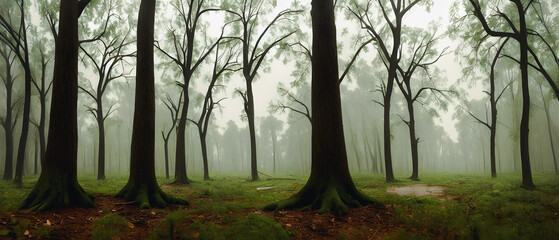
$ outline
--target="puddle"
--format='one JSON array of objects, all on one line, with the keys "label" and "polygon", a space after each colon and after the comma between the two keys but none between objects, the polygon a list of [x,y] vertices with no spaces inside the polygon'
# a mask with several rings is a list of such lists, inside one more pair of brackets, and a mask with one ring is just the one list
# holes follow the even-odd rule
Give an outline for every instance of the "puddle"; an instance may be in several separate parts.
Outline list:
[{"label": "puddle", "polygon": [[395,194],[403,196],[443,196],[444,191],[446,187],[436,186],[430,186],[422,184],[417,184],[413,185],[410,185],[402,187],[388,187],[386,190],[387,193]]}]

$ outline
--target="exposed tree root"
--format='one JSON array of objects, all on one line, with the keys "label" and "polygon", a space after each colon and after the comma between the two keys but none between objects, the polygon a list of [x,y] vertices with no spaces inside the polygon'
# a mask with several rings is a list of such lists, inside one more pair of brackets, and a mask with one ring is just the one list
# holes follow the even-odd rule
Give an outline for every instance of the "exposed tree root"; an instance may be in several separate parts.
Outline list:
[{"label": "exposed tree root", "polygon": [[114,197],[123,198],[131,204],[138,205],[142,209],[148,209],[152,207],[165,208],[168,204],[172,204],[189,205],[188,201],[170,196],[162,191],[159,186],[155,185],[151,186],[147,184],[141,184],[139,185],[129,183]]},{"label": "exposed tree root", "polygon": [[20,209],[29,209],[33,211],[42,211],[57,208],[66,208],[72,206],[88,207],[93,207],[94,205],[93,201],[94,199],[93,195],[86,193],[77,181],[78,180],[67,175],[44,176],[42,174],[34,188],[20,206]]},{"label": "exposed tree root", "polygon": [[270,204],[264,207],[264,210],[269,211],[276,211],[288,209],[294,209],[298,208],[307,209],[319,210],[320,213],[332,213],[335,215],[342,216],[348,213],[348,206],[354,208],[372,204],[379,208],[384,208],[384,205],[361,193],[353,186],[343,186],[340,184],[323,182],[325,183],[309,183],[299,192],[288,199]]}]

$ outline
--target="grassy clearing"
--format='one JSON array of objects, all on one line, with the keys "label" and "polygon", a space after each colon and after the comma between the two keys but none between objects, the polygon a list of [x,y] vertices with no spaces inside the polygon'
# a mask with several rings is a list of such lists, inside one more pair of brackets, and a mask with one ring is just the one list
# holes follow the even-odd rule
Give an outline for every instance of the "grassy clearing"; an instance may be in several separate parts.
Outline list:
[{"label": "grassy clearing", "polygon": [[[391,235],[389,239],[428,239],[442,236],[447,239],[555,239],[559,234],[559,177],[554,175],[535,173],[533,177],[538,189],[530,191],[520,188],[520,173],[500,173],[496,180],[484,174],[438,173],[426,173],[421,175],[420,184],[446,187],[445,197],[420,197],[386,194],[386,187],[418,184],[418,182],[407,180],[404,175],[396,176],[401,182],[386,184],[383,175],[354,174],[354,179],[358,188],[391,208],[394,213],[394,220],[404,225],[404,229]],[[265,180],[257,182],[248,182],[243,175],[236,176],[214,175],[213,181],[201,181],[201,174],[193,173],[190,177],[197,181],[187,186],[172,186],[168,192],[189,200],[194,204],[187,211],[173,212],[155,229],[151,237],[158,240],[167,237],[170,233],[182,238],[219,239],[228,239],[232,236],[252,230],[244,228],[254,225],[256,221],[268,221],[252,215],[246,216],[239,216],[246,209],[259,208],[270,202],[286,198],[295,193],[304,185],[306,179],[298,178],[291,180]],[[17,189],[11,182],[0,181],[0,214],[15,210],[18,204],[31,189],[36,177],[25,177],[23,189]],[[127,175],[109,175],[107,180],[99,181],[93,175],[79,176],[79,181],[87,192],[113,194],[126,184]],[[191,215],[209,215],[204,219],[191,219]],[[161,178],[158,183],[165,184],[173,181]],[[279,229],[266,231],[278,231],[279,236],[285,236]],[[216,225],[216,219],[227,226]],[[350,233],[340,238],[352,238]],[[277,226],[275,221],[269,226]]]},{"label": "grassy clearing", "polygon": [[[413,239],[432,238],[443,234],[446,238],[459,239],[555,239],[559,234],[559,176],[547,174],[534,174],[535,181],[538,186],[536,190],[531,191],[520,188],[520,174],[512,173],[500,174],[498,178],[494,179],[482,174],[438,174],[432,173],[423,175],[420,183],[435,186],[447,186],[446,198],[432,197],[421,197],[390,195],[386,194],[386,187],[409,185],[418,183],[407,180],[392,184],[383,184],[377,188],[366,188],[362,190],[393,208],[397,222],[403,223],[410,232],[400,232],[394,234],[395,239]],[[356,177],[357,185],[363,187],[371,184],[366,177]]]}]

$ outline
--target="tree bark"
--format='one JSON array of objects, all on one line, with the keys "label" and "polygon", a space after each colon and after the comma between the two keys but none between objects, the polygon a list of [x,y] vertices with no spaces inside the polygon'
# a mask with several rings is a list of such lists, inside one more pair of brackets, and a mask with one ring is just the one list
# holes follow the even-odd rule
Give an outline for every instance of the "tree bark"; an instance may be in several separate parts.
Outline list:
[{"label": "tree bark", "polygon": [[524,6],[520,0],[514,0],[519,14],[519,22],[520,28],[518,40],[520,47],[520,65],[522,84],[522,90],[523,106],[520,127],[520,142],[522,174],[522,185],[526,188],[534,188],[534,184],[532,178],[530,162],[529,143],[529,124],[530,102],[530,98],[528,72],[528,52],[527,29],[525,17]]},{"label": "tree bark", "polygon": [[258,181],[259,179],[257,162],[256,141],[254,111],[254,100],[252,86],[252,80],[246,80],[247,90],[247,100],[246,105],[247,103],[246,112],[248,121],[251,149],[251,181]]},{"label": "tree bark", "polygon": [[407,100],[408,108],[408,112],[410,119],[408,123],[410,142],[411,146],[412,164],[412,174],[409,179],[416,181],[418,181],[419,180],[418,173],[418,139],[416,136],[415,125],[415,114],[412,99],[408,99],[410,100]]},{"label": "tree bark", "polygon": [[51,111],[47,147],[42,172],[32,191],[24,201],[21,207],[39,211],[53,208],[74,206],[93,207],[93,196],[86,194],[77,181],[77,148],[78,144],[77,131],[77,101],[78,53],[78,20],[77,1],[71,0],[60,0],[59,34],[56,43]]},{"label": "tree bark", "polygon": [[199,132],[200,136],[201,146],[203,160],[203,164],[204,180],[210,180],[209,174],[209,170],[208,157],[207,151],[206,134],[202,132],[202,131],[201,127]]},{"label": "tree bark", "polygon": [[106,179],[105,174],[105,134],[104,121],[102,100],[102,95],[98,94],[97,99],[97,111],[98,135],[98,140],[99,144],[98,153],[98,167],[97,178],[98,180],[102,180]]},{"label": "tree bark", "polygon": [[319,209],[320,213],[329,212],[339,215],[345,215],[348,211],[346,206],[355,207],[374,203],[374,201],[357,190],[351,177],[349,171],[344,137],[339,87],[336,31],[334,17],[334,6],[332,0],[313,0],[311,13],[312,17],[313,33],[312,89],[312,161],[311,174],[306,184],[301,191],[284,201],[273,203],[265,207],[265,210],[279,210],[306,207],[304,208]]},{"label": "tree bark", "polygon": [[3,52],[2,55],[5,61],[6,65],[6,77],[5,81],[6,93],[6,109],[7,111],[3,126],[5,131],[6,150],[5,155],[5,164],[4,169],[3,180],[13,180],[13,142],[14,144],[13,135],[13,128],[15,124],[11,122],[18,120],[13,120],[12,111],[12,99],[13,83],[11,71],[11,62],[8,53]]},{"label": "tree bark", "polygon": [[157,183],[155,172],[154,150],[155,146],[155,104],[154,81],[154,61],[153,57],[154,43],[154,24],[156,0],[141,0],[138,22],[137,57],[135,99],[133,129],[131,145],[130,176],[127,184],[115,197],[124,198],[133,204],[139,205],[143,209],[153,207],[166,207],[168,203],[188,204],[187,201],[171,197],[166,194],[162,191]]},{"label": "tree bark", "polygon": [[23,183],[22,179],[23,177],[24,160],[25,158],[28,134],[29,129],[31,101],[31,73],[29,55],[29,49],[27,39],[27,28],[25,20],[25,15],[24,13],[25,9],[24,5],[24,1],[22,0],[20,8],[21,8],[20,24],[23,26],[21,32],[22,40],[17,41],[22,41],[23,47],[23,51],[24,56],[20,56],[20,61],[24,70],[24,105],[22,122],[22,126],[20,138],[18,146],[18,150],[16,160],[16,166],[14,179],[14,183],[18,185],[18,187],[22,187]]},{"label": "tree bark", "polygon": [[190,77],[189,74],[186,70],[183,70],[183,77],[185,81],[185,84],[182,90],[185,96],[184,103],[179,120],[179,122],[176,130],[177,134],[176,144],[175,165],[175,177],[174,184],[189,184],[190,180],[187,175],[186,166],[186,157],[185,148],[186,144],[185,139],[186,125],[187,115],[189,103],[188,85]]}]

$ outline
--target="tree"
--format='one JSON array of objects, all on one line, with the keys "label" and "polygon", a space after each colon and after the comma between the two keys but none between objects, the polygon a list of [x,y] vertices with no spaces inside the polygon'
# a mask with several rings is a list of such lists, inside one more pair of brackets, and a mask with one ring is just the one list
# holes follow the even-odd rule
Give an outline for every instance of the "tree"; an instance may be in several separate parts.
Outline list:
[{"label": "tree", "polygon": [[[120,64],[128,57],[133,57],[135,53],[124,53],[126,47],[132,43],[128,39],[129,29],[125,32],[119,32],[112,27],[113,31],[107,30],[107,27],[115,15],[113,12],[116,7],[117,2],[113,0],[109,0],[99,5],[99,11],[107,11],[104,23],[101,27],[104,28],[100,34],[93,41],[80,44],[80,48],[93,65],[96,72],[98,75],[97,84],[94,88],[88,81],[88,87],[78,86],[81,90],[94,100],[96,107],[88,107],[87,111],[93,115],[98,125],[98,163],[97,180],[105,179],[105,121],[113,112],[114,103],[111,104],[105,113],[103,99],[110,83],[126,74],[121,70],[119,73],[115,74]],[[84,47],[85,43],[89,43],[90,47]]]},{"label": "tree", "polygon": [[[439,52],[435,48],[438,39],[435,35],[435,32],[429,33],[418,33],[413,31],[413,29],[407,29],[408,38],[406,42],[412,45],[409,49],[412,52],[407,66],[404,66],[402,59],[397,68],[400,75],[396,77],[396,82],[402,93],[406,102],[407,106],[409,120],[407,121],[402,118],[402,121],[408,126],[410,139],[412,162],[412,174],[409,179],[419,181],[418,173],[419,165],[419,160],[418,147],[419,139],[416,135],[416,119],[414,105],[419,99],[425,91],[442,94],[444,90],[440,90],[435,86],[426,86],[431,84],[422,84],[420,88],[414,92],[412,85],[413,82],[417,82],[417,80],[412,81],[416,76],[416,70],[424,70],[426,74],[425,78],[431,78],[431,73],[429,73],[428,68],[437,62],[446,52],[446,48]],[[422,31],[419,28],[414,30]],[[413,35],[418,36],[417,40]]]},{"label": "tree", "polygon": [[490,64],[490,72],[489,76],[490,86],[490,91],[485,93],[489,94],[491,110],[491,122],[481,120],[481,119],[469,111],[467,111],[469,115],[473,117],[476,121],[485,126],[490,130],[490,156],[491,174],[492,178],[497,177],[496,171],[496,152],[497,118],[497,112],[498,114],[497,104],[501,97],[504,92],[512,82],[510,83],[501,90],[499,94],[496,93],[495,72],[495,68],[502,51],[509,39],[507,38],[501,43],[496,52],[494,57]]},{"label": "tree", "polygon": [[520,56],[519,63],[521,75],[522,97],[523,102],[522,107],[522,114],[520,126],[520,147],[521,155],[522,177],[522,186],[526,188],[534,188],[534,184],[532,178],[530,162],[529,143],[529,125],[530,99],[528,70],[529,63],[528,58],[529,49],[528,40],[528,30],[526,22],[526,12],[530,6],[535,1],[531,0],[526,2],[519,0],[511,0],[518,15],[518,23],[513,23],[509,17],[498,9],[495,9],[496,15],[491,17],[504,21],[504,25],[511,31],[506,31],[494,30],[488,23],[483,12],[482,5],[476,0],[468,0],[473,8],[471,11],[481,24],[484,30],[489,36],[501,38],[510,38],[516,40],[519,45],[519,50]]},{"label": "tree", "polygon": [[372,199],[359,192],[355,186],[349,172],[342,123],[341,101],[339,87],[336,30],[334,18],[334,5],[332,0],[313,0],[311,13],[312,17],[313,34],[312,83],[312,161],[311,174],[305,186],[296,194],[285,200],[267,205],[264,210],[277,210],[307,207],[313,209],[317,209],[321,212],[329,212],[339,215],[347,214],[347,206],[354,207],[375,203]]},{"label": "tree", "polygon": [[38,211],[54,208],[74,206],[93,207],[93,196],[86,193],[77,181],[77,96],[78,58],[78,18],[90,0],[75,1],[71,0],[60,0],[59,33],[56,41],[52,99],[47,145],[42,172],[34,187],[20,207]]},{"label": "tree", "polygon": [[[218,9],[208,8],[206,0],[176,0],[172,5],[179,13],[177,17],[180,24],[179,28],[184,30],[172,29],[168,31],[169,39],[173,45],[174,53],[165,50],[157,43],[156,48],[179,67],[184,81],[180,85],[184,95],[184,104],[179,119],[177,130],[175,176],[175,183],[180,184],[187,184],[191,181],[188,178],[186,170],[185,139],[186,124],[188,117],[189,95],[188,88],[193,75],[197,69],[218,43],[218,41],[213,42],[210,47],[206,48],[199,54],[198,59],[194,59],[194,54],[200,46],[196,37],[200,28],[202,17],[206,13],[219,10]],[[184,8],[187,3],[188,9]]]},{"label": "tree", "polygon": [[[230,42],[223,42],[223,38],[220,38],[218,45],[215,48],[215,56],[211,78],[205,95],[201,113],[199,119],[196,121],[188,119],[197,126],[200,139],[203,162],[204,180],[210,180],[209,173],[208,159],[207,142],[207,136],[209,123],[211,119],[212,112],[215,108],[220,106],[220,102],[225,99],[223,98],[216,101],[215,102],[213,94],[215,90],[218,86],[217,82],[223,74],[231,72],[238,71],[236,67],[238,64],[232,60],[238,55],[234,46],[230,46]],[[222,45],[230,49],[223,54],[220,54],[220,48]]]},{"label": "tree", "polygon": [[[382,82],[380,91],[383,97],[382,103],[378,102],[384,109],[384,150],[385,164],[386,182],[395,182],[392,164],[391,137],[390,124],[391,100],[393,92],[395,80],[397,76],[402,42],[402,38],[403,18],[413,7],[419,4],[433,4],[428,0],[391,0],[387,3],[383,1],[378,0],[378,8],[373,8],[373,0],[368,0],[365,6],[360,6],[355,0],[353,3],[354,7],[348,9],[356,18],[360,22],[361,26],[370,36],[373,40],[387,71],[387,78],[386,82]],[[369,11],[374,9],[379,9],[382,16],[378,23],[373,20],[378,18]],[[385,21],[385,24],[379,26],[380,21]],[[388,42],[392,38],[392,45]],[[393,20],[389,17],[393,15]],[[389,4],[391,6],[384,6]]]},{"label": "tree", "polygon": [[273,174],[276,174],[277,151],[278,133],[282,131],[283,127],[283,122],[272,115],[270,115],[261,120],[260,127],[260,135],[263,139],[267,135],[271,141],[272,149],[272,153],[271,151],[273,162]]},{"label": "tree", "polygon": [[170,137],[170,135],[175,128],[176,130],[177,121],[178,123],[178,118],[180,111],[183,99],[183,93],[181,90],[180,94],[179,99],[177,104],[175,104],[170,95],[166,93],[166,101],[162,100],[165,105],[168,109],[171,115],[171,119],[172,123],[170,128],[167,132],[161,131],[162,137],[164,141],[165,165],[166,178],[169,179],[169,162],[168,155],[169,157],[168,145]]},{"label": "tree", "polygon": [[29,53],[30,51],[28,43],[26,17],[25,11],[27,10],[24,0],[21,0],[16,3],[19,13],[19,26],[13,26],[10,14],[11,7],[7,7],[2,11],[8,11],[0,13],[0,29],[4,30],[0,32],[0,41],[6,44],[17,57],[24,71],[24,86],[25,86],[23,115],[22,122],[22,127],[16,160],[16,165],[14,183],[21,187],[23,183],[22,181],[25,153],[27,142],[29,126],[31,104],[31,73]]},{"label": "tree", "polygon": [[[13,136],[13,132],[18,120],[19,113],[18,109],[15,109],[17,105],[17,101],[13,103],[13,89],[14,83],[16,79],[12,72],[12,67],[14,63],[16,56],[12,54],[11,50],[4,46],[0,49],[0,54],[4,63],[6,68],[4,74],[0,74],[3,82],[6,89],[6,117],[0,117],[0,124],[3,128],[5,132],[6,149],[5,156],[5,164],[4,169],[3,180],[12,180],[13,176],[13,151],[14,145]],[[13,115],[14,109],[16,112],[15,118]]]},{"label": "tree", "polygon": [[298,11],[290,10],[284,10],[278,13],[264,28],[261,32],[258,32],[257,26],[262,23],[259,21],[270,6],[266,5],[269,1],[261,0],[253,1],[243,0],[240,3],[236,4],[236,8],[227,11],[235,16],[235,20],[240,22],[241,26],[241,34],[237,39],[242,43],[242,72],[246,85],[246,89],[245,93],[238,91],[242,97],[244,102],[244,109],[248,120],[249,132],[251,143],[251,181],[255,181],[259,180],[257,165],[255,119],[254,106],[253,83],[256,79],[260,69],[263,65],[265,58],[272,49],[294,33],[296,31],[291,31],[287,33],[281,33],[278,37],[272,38],[273,42],[265,43],[265,38],[268,38],[269,31],[280,22],[289,20],[288,16],[292,14],[298,13]]},{"label": "tree", "polygon": [[39,144],[40,148],[39,153],[41,164],[43,163],[46,145],[46,116],[47,108],[46,104],[48,95],[51,89],[53,82],[51,81],[47,84],[46,73],[48,64],[51,58],[47,57],[47,53],[45,51],[44,46],[40,40],[37,44],[39,53],[41,69],[41,73],[39,78],[40,82],[36,77],[32,79],[33,86],[37,89],[40,105],[40,113],[38,122],[32,120],[31,122],[37,127],[38,132]]},{"label": "tree", "polygon": [[141,0],[138,18],[136,82],[134,114],[132,140],[131,146],[130,173],[129,179],[126,185],[117,193],[116,197],[123,198],[132,203],[140,206],[140,208],[150,208],[151,206],[164,207],[169,203],[184,204],[188,204],[187,201],[179,199],[169,196],[162,191],[157,183],[155,172],[154,154],[155,142],[155,104],[154,81],[154,25],[156,0]]}]

